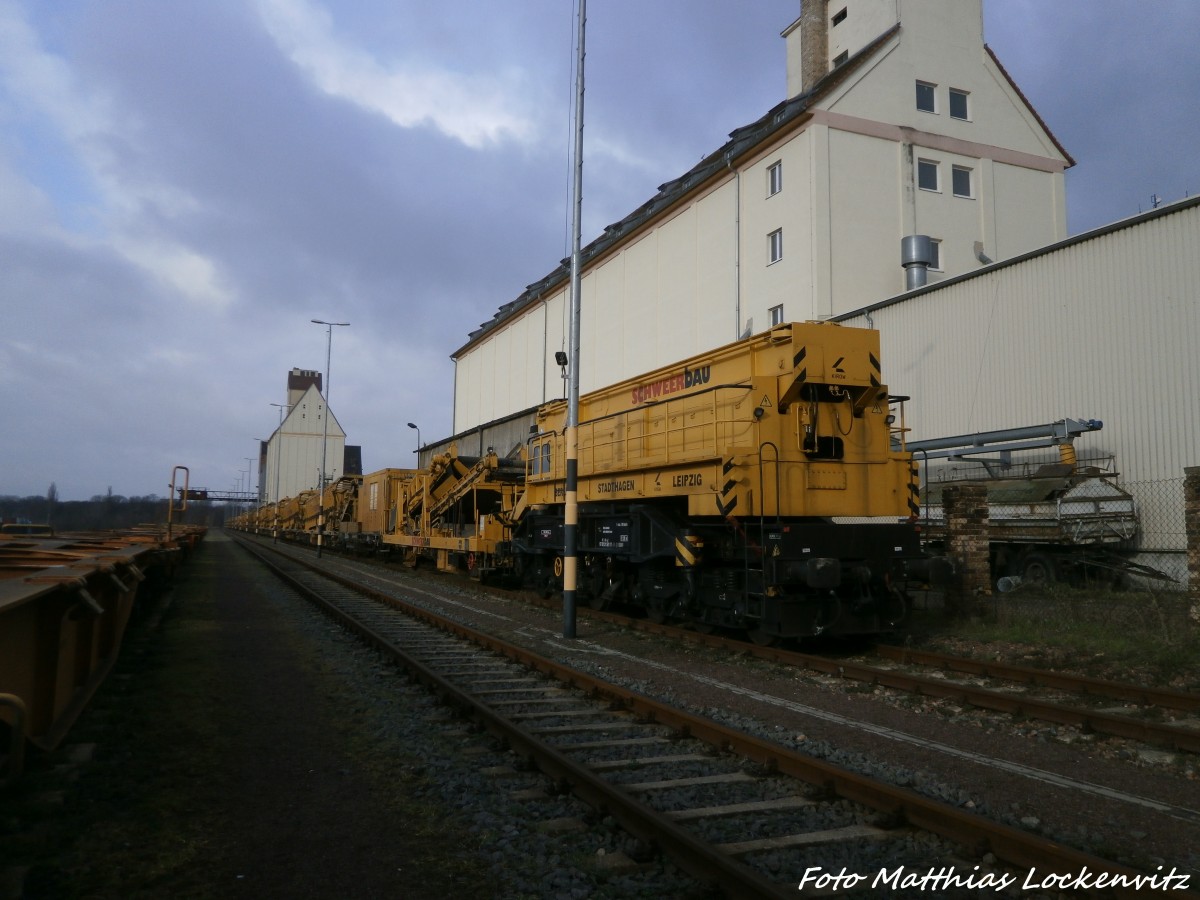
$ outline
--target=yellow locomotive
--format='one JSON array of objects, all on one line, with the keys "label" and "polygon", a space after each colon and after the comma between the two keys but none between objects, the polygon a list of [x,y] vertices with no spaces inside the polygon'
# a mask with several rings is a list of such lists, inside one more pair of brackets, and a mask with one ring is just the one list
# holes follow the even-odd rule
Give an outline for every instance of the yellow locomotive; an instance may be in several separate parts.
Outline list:
[{"label": "yellow locomotive", "polygon": [[[577,430],[579,598],[597,609],[615,602],[644,609],[651,618],[747,631],[757,641],[814,635],[876,633],[894,628],[906,615],[905,574],[923,556],[914,524],[919,482],[909,453],[903,451],[903,412],[881,379],[878,332],[822,322],[792,323],[581,397]],[[475,577],[517,582],[549,594],[562,589],[567,403],[559,400],[541,406],[525,447],[511,458],[458,456],[455,447],[433,459],[428,469],[387,469],[365,476],[336,518],[338,531],[360,545],[400,552],[412,563],[431,557],[444,569],[466,569]]]},{"label": "yellow locomotive", "polygon": [[[899,431],[880,370],[878,332],[811,321],[780,325],[762,334],[584,396],[579,404],[578,465],[580,593],[593,607],[617,600],[645,608],[651,617],[689,620],[699,626],[742,627],[758,640],[829,633],[869,633],[891,628],[907,611],[902,589],[905,560],[921,557],[917,531],[906,519],[916,513],[917,479],[909,454],[891,449]],[[537,411],[538,431],[529,442],[524,514],[513,530],[513,555],[523,575],[551,590],[561,569],[566,403],[558,400]]]}]

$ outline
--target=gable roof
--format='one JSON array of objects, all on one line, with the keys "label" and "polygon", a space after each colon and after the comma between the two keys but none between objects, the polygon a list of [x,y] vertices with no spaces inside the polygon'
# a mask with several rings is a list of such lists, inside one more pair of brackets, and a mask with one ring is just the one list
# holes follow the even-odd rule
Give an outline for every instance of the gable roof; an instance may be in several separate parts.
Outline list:
[{"label": "gable roof", "polygon": [[289,430],[293,433],[314,434],[319,436],[321,429],[296,428],[299,418],[307,414],[298,412],[301,407],[311,400],[314,404],[318,402],[327,409],[331,424],[328,431],[329,437],[340,437],[345,440],[346,435],[335,415],[329,408],[314,382],[306,390],[288,412],[275,432],[282,435],[285,430]]},{"label": "gable roof", "polygon": [[1067,168],[1073,167],[1077,162],[1059,141],[1042,118],[1035,108],[1012,78],[989,45],[984,44],[985,51],[1009,85],[1021,100],[1053,143],[1057,150],[1063,155],[1067,162]]},{"label": "gable roof", "polygon": [[[728,141],[722,147],[706,156],[693,168],[679,177],[660,185],[656,194],[626,217],[604,228],[602,235],[581,249],[582,267],[621,243],[710,180],[721,175],[733,164],[780,134],[797,127],[807,120],[809,108],[836,88],[900,31],[898,22],[819,80],[810,90],[778,104],[757,120],[730,132]],[[530,285],[515,299],[499,307],[494,317],[469,333],[468,342],[449,355],[456,360],[495,329],[537,302],[547,293],[556,290],[570,279],[570,259],[565,257],[552,272]]]},{"label": "gable roof", "polygon": [[[834,91],[901,31],[901,24],[897,22],[839,66],[828,72],[810,90],[778,104],[757,120],[730,132],[728,141],[684,174],[659,186],[657,193],[626,217],[605,227],[602,234],[581,249],[581,266],[585,270],[589,263],[621,244],[661,215],[673,208],[685,197],[721,175],[736,162],[755,152],[760,146],[801,125],[810,118],[809,109]],[[569,281],[571,260],[565,257],[557,267],[541,279],[528,285],[518,297],[500,306],[492,318],[469,333],[467,342],[449,355],[452,360],[460,357],[493,331]],[[1068,169],[1077,163],[1062,145],[988,45],[984,44],[985,52],[1067,162]]]}]

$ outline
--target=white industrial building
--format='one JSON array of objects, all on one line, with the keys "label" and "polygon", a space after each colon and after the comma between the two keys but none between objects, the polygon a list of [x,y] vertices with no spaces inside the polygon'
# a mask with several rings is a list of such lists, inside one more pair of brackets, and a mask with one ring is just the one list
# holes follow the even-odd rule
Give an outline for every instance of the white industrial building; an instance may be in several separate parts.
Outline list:
[{"label": "white industrial building", "polygon": [[[982,0],[806,0],[802,17],[786,30],[789,98],[757,121],[733,132],[729,141],[585,248],[582,294],[580,381],[585,392],[765,329],[775,322],[824,318],[853,310],[904,288],[904,275],[898,264],[900,238],[920,232],[933,238],[932,281],[977,269],[986,261],[1008,258],[1066,237],[1063,171],[1073,163],[982,41]],[[553,352],[565,349],[569,279],[562,265],[507,304],[457,351],[453,428],[457,433],[528,409],[562,394],[562,379]]]},{"label": "white industrial building", "polygon": [[1103,429],[1078,437],[1075,445],[1079,458],[1120,474],[1120,484],[1137,499],[1142,520],[1141,550],[1168,552],[1172,557],[1146,560],[1178,578],[1186,577],[1183,482],[1184,468],[1200,464],[1200,369],[1193,348],[1200,324],[1200,198],[1192,198],[1086,233],[978,271],[884,300],[835,319],[849,325],[879,329],[883,372],[891,393],[912,396],[905,413],[914,440],[1036,425],[1068,418],[1102,420]]},{"label": "white industrial building", "polygon": [[[287,399],[281,424],[260,449],[259,480],[259,503],[273,503],[281,499],[298,496],[302,491],[318,489],[323,457],[326,465],[326,483],[332,482],[346,473],[347,450],[345,433],[331,411],[326,426],[326,404],[321,392],[322,376],[319,372],[295,368],[289,373]],[[324,454],[321,440],[328,429]]]},{"label": "white industrial building", "polygon": [[[1067,239],[1063,171],[1074,163],[982,41],[982,0],[804,0],[801,18],[787,29],[789,98],[757,122],[732,132],[730,141],[584,249],[580,375],[585,392],[719,346],[780,321],[827,319],[881,330],[884,376],[892,392],[913,397],[906,410],[913,440],[1082,418],[1103,420],[1104,428],[1076,442],[1081,459],[1108,458],[1143,509],[1143,548],[1175,555],[1184,548],[1183,467],[1200,464],[1200,368],[1191,359],[1189,342],[1200,330],[1196,284],[1200,284],[1200,200],[1186,201]],[[565,350],[568,271],[562,265],[497,311],[455,352],[454,437],[463,453],[519,448],[537,404],[565,395],[554,351]],[[935,251],[925,287],[906,291],[900,240],[915,233],[932,237]],[[1183,575],[1187,565],[1178,557],[1154,563]]]}]

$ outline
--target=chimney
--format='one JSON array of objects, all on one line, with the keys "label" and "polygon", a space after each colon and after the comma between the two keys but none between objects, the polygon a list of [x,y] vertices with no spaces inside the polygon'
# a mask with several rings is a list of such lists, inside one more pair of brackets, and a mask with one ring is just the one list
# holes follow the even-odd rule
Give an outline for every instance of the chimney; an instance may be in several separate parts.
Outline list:
[{"label": "chimney", "polygon": [[787,42],[788,94],[789,99],[810,90],[828,71],[828,0],[801,0],[801,16],[782,34]]},{"label": "chimney", "polygon": [[906,291],[910,291],[928,284],[928,269],[932,262],[932,241],[929,236],[916,234],[903,237],[901,243],[901,265],[905,269],[906,279]]},{"label": "chimney", "polygon": [[318,391],[323,397],[322,375],[319,371],[294,368],[289,372],[287,384],[287,404],[290,408],[296,404],[310,386],[315,385]]}]

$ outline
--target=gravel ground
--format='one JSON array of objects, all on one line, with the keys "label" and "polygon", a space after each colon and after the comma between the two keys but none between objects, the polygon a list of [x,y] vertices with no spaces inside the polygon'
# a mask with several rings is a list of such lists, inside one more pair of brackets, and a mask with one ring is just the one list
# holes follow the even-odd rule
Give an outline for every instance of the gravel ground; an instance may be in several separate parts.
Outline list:
[{"label": "gravel ground", "polygon": [[[12,810],[0,813],[0,897],[652,897],[705,897],[702,889],[568,797],[555,796],[538,774],[523,771],[511,755],[440,709],[429,698],[263,574],[220,533],[213,533],[189,566],[159,626],[133,630],[118,670],[74,732],[71,745],[37,766],[17,789]],[[926,701],[907,701],[832,679],[778,669],[737,654],[718,655],[580,619],[578,641],[563,641],[558,615],[441,579],[429,583],[406,571],[387,571],[380,578],[459,618],[631,687],[850,767],[1138,866],[1199,870],[1200,828],[1149,811],[1072,792],[929,748],[939,742],[1196,809],[1200,807],[1200,785],[1185,776],[1185,765],[1120,758],[1027,724],[963,713]],[[855,721],[922,736],[911,744],[857,727]],[[813,863],[836,870],[841,850],[815,854]],[[449,603],[413,592],[432,585]]]},{"label": "gravel ground", "polygon": [[[420,602],[549,656],[598,673],[618,683],[842,765],[1050,837],[1090,853],[1150,871],[1176,866],[1200,880],[1200,786],[1195,757],[1083,734],[1072,728],[1012,718],[812,673],[784,669],[740,654],[721,654],[589,620],[582,609],[575,641],[561,640],[561,615],[529,606],[508,595],[459,586],[443,578],[439,592],[451,595],[449,603],[416,594]],[[1006,770],[990,762],[994,758],[1013,765],[1128,793],[1192,813],[1187,822],[1153,809],[1089,794]],[[382,578],[395,588],[421,585],[410,572],[394,571]],[[889,730],[916,738],[907,741],[887,734]]]},{"label": "gravel ground", "polygon": [[568,797],[518,801],[515,792],[548,787],[537,773],[513,771],[514,757],[451,717],[425,693],[278,585],[220,533],[212,533],[186,569],[159,624],[140,623],[131,630],[117,670],[73,731],[70,744],[33,764],[0,815],[0,898],[224,898],[511,897],[545,898],[706,896],[679,873],[651,861],[617,829]]}]

